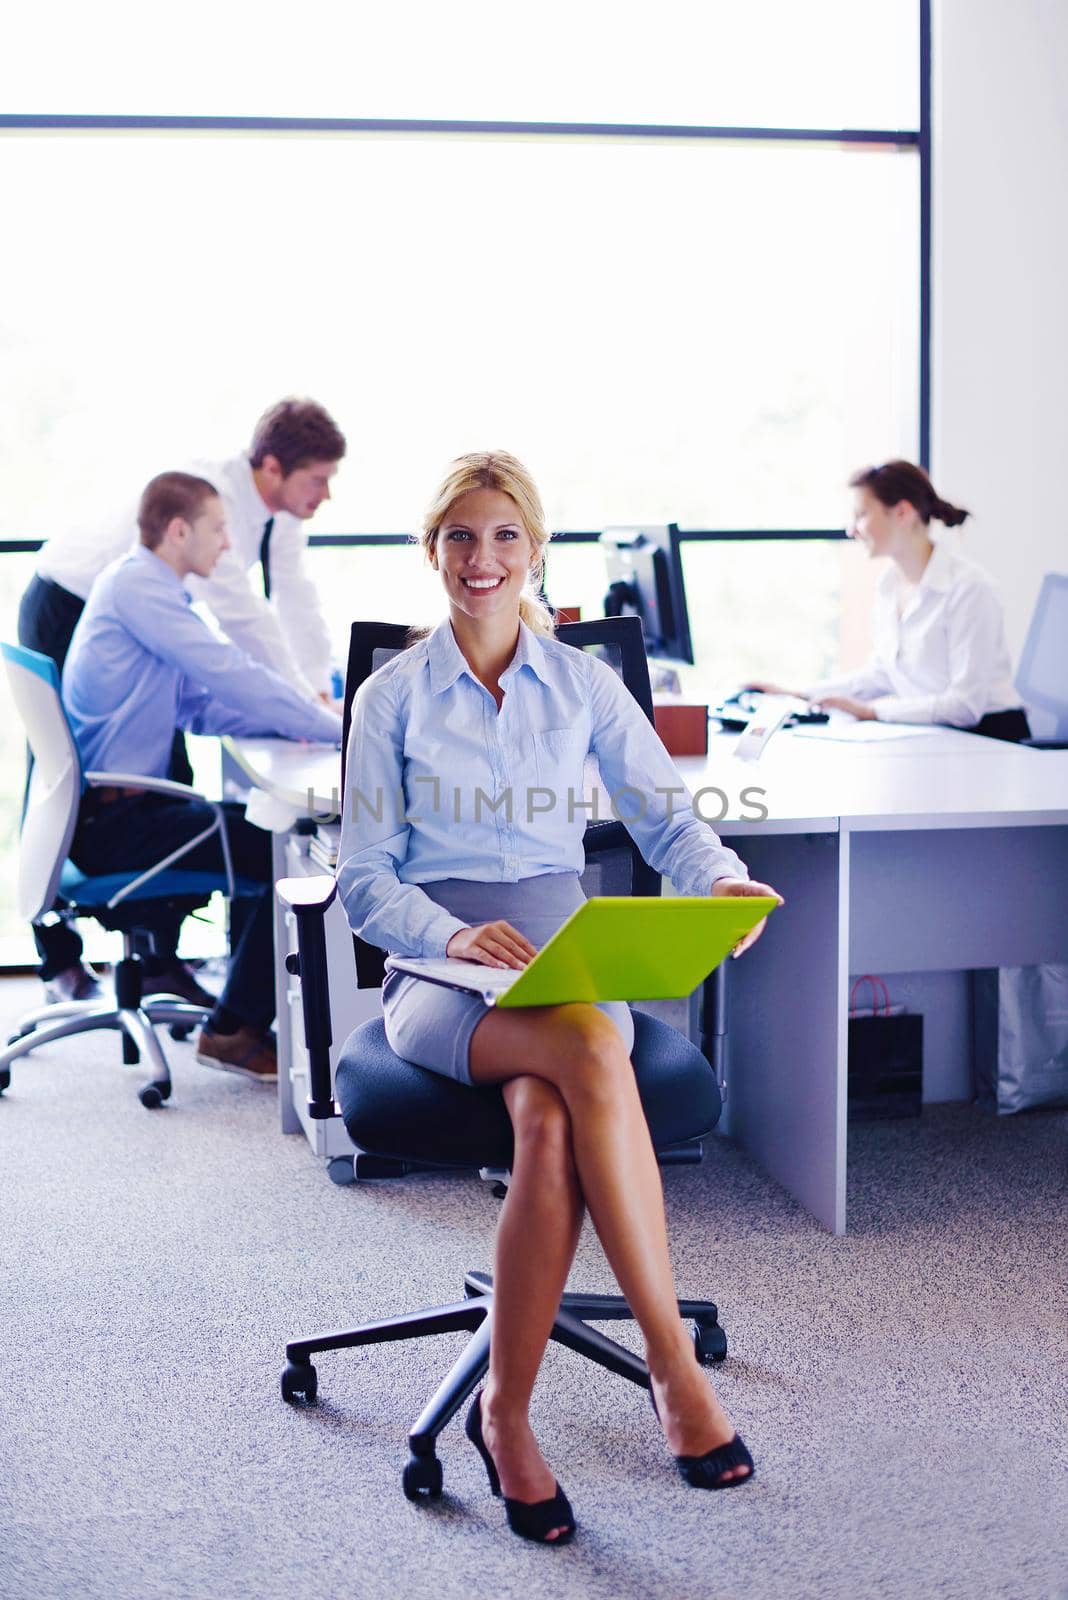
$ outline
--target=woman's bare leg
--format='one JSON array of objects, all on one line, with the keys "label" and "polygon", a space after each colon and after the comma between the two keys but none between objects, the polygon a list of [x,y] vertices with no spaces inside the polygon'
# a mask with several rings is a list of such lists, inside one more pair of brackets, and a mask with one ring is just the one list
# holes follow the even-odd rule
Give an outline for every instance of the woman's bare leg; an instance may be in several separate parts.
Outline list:
[{"label": "woman's bare leg", "polygon": [[506,1496],[533,1503],[553,1497],[555,1480],[536,1443],[527,1418],[530,1396],[577,1246],[584,1208],[572,1152],[570,1118],[560,1093],[547,1081],[523,1074],[504,1083],[502,1092],[513,1124],[515,1149],[511,1179],[496,1234],[490,1368],[482,1399],[483,1432]]},{"label": "woman's bare leg", "polygon": [[[669,1255],[660,1176],[632,1068],[620,1035],[609,1019],[590,1005],[573,1005],[525,1011],[494,1010],[479,1026],[472,1039],[470,1063],[473,1082],[500,1082],[509,1078],[506,1062],[522,1060],[526,1072],[557,1088],[570,1116],[571,1140],[579,1187],[620,1287],[641,1328],[664,1434],[673,1454],[699,1455],[728,1441],[735,1433],[698,1364],[678,1312]],[[747,1476],[746,1468],[737,1468],[723,1476]]]}]

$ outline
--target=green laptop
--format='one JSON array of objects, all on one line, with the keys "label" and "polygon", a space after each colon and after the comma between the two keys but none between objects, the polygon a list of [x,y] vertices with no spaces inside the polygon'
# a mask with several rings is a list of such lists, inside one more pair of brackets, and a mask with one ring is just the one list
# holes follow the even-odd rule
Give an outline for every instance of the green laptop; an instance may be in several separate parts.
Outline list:
[{"label": "green laptop", "polygon": [[448,987],[481,995],[487,1006],[518,1007],[613,1000],[646,1000],[683,997],[690,994],[756,924],[778,906],[776,898],[754,897],[593,897],[578,908],[524,969],[498,969],[462,960],[389,958],[389,968]]}]

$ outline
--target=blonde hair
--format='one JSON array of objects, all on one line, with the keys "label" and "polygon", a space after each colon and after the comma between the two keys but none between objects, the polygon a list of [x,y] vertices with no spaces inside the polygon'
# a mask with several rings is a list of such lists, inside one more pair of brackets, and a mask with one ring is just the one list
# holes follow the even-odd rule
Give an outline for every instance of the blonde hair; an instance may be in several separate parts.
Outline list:
[{"label": "blonde hair", "polygon": [[428,559],[435,558],[438,534],[451,508],[462,495],[477,489],[491,489],[508,495],[515,503],[533,548],[529,578],[520,598],[520,618],[534,633],[547,635],[554,632],[553,617],[539,595],[544,573],[545,548],[550,538],[540,497],[530,474],[518,459],[505,452],[468,453],[454,460],[426,511],[420,543]]}]

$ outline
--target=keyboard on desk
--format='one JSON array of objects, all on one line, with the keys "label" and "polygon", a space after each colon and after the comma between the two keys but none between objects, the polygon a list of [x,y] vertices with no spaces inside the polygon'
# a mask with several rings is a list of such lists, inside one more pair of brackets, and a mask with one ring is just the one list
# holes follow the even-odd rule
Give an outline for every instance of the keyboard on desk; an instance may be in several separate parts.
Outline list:
[{"label": "keyboard on desk", "polygon": [[[742,731],[759,712],[765,696],[762,691],[741,689],[726,697],[716,706],[710,708],[710,717],[719,722],[724,731]],[[782,726],[786,727],[827,723],[829,719],[828,712],[813,710],[799,710],[791,713]]]}]

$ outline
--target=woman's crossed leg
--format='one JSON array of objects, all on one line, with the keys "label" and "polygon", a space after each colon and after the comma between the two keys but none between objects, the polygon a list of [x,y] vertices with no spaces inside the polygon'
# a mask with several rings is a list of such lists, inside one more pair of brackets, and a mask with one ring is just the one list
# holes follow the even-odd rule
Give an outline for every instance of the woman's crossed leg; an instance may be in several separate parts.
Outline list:
[{"label": "woman's crossed leg", "polygon": [[[661,1180],[631,1063],[615,1025],[592,1005],[574,1004],[555,1007],[490,1011],[474,1031],[470,1054],[471,1078],[477,1084],[501,1083],[515,1132],[515,1164],[497,1236],[493,1334],[490,1369],[483,1405],[486,1438],[507,1493],[522,1499],[542,1499],[553,1493],[553,1477],[537,1449],[526,1418],[530,1394],[575,1251],[585,1204],[618,1283],[641,1329],[659,1416],[672,1454],[697,1457],[728,1442],[735,1432],[698,1364],[678,1311],[669,1257]],[[749,1475],[747,1467],[726,1470],[721,1481]]]}]

